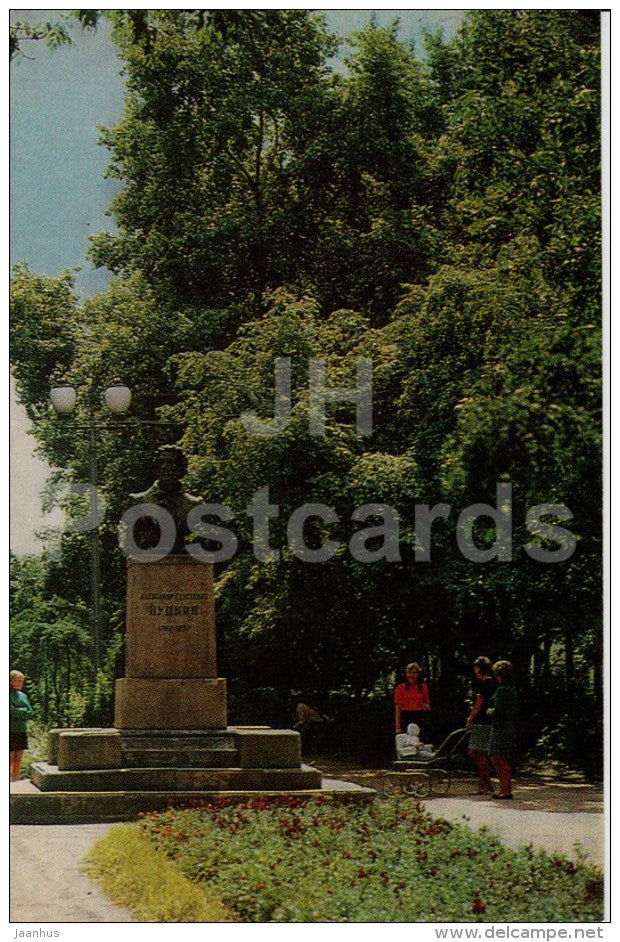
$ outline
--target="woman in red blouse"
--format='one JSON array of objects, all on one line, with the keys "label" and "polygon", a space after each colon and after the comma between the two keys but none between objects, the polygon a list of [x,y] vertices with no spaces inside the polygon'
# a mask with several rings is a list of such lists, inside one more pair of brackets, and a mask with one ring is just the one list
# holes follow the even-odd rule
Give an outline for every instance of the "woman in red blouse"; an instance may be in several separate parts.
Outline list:
[{"label": "woman in red blouse", "polygon": [[422,679],[421,667],[415,663],[409,663],[406,668],[406,681],[397,686],[394,694],[395,716],[395,734],[406,732],[408,724],[413,722],[420,726],[422,741],[424,739],[428,725],[428,714],[431,709],[428,686]]}]

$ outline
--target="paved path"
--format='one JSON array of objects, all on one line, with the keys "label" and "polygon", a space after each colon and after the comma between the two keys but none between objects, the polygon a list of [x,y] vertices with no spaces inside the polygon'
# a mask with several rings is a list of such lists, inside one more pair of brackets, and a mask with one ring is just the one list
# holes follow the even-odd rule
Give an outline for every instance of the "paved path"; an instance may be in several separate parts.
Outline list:
[{"label": "paved path", "polygon": [[[83,825],[15,825],[11,827],[10,888],[12,922],[44,923],[49,922],[125,923],[131,921],[131,912],[110,902],[93,882],[81,872],[81,863],[89,848],[113,826],[108,824]],[[476,829],[485,825],[495,832],[506,845],[516,847],[531,843],[536,847],[578,859],[574,844],[580,844],[592,863],[603,867],[605,838],[602,792],[593,786],[520,783],[514,804],[468,795],[472,782],[455,782],[448,797],[427,799],[425,804],[432,814]],[[354,773],[358,784],[371,785],[376,773]],[[327,787],[334,787],[334,783],[325,781]]]},{"label": "paved path", "polygon": [[113,825],[105,824],[81,825],[12,825],[10,831],[10,922],[46,923],[79,922],[131,922],[131,912],[123,907],[113,904],[93,882],[80,869],[83,858],[93,844],[107,833]]},{"label": "paved path", "polygon": [[580,846],[588,861],[602,869],[604,865],[605,832],[603,815],[590,812],[556,812],[535,810],[517,802],[498,802],[491,799],[474,797],[470,799],[435,798],[426,802],[427,809],[434,815],[476,830],[485,826],[497,835],[506,846],[517,848],[531,843],[534,849],[560,854],[578,860],[576,845]]},{"label": "paved path", "polygon": [[[474,795],[475,781],[471,776],[453,779],[447,797],[431,797],[423,801],[429,812],[436,816],[465,825],[475,830],[485,826],[498,835],[506,846],[516,848],[530,844],[536,849],[564,855],[576,861],[580,857],[575,845],[579,845],[590,863],[603,869],[605,861],[605,836],[604,799],[602,789],[596,786],[574,782],[549,782],[533,779],[522,779],[515,782],[515,800],[510,802]],[[340,773],[361,784],[380,789],[383,780],[382,773],[372,770]]]}]

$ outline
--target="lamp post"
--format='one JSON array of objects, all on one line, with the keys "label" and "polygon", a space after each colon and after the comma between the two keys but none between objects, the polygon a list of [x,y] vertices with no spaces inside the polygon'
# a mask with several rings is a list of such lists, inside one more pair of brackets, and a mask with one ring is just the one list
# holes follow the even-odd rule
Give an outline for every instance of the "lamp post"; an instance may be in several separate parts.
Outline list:
[{"label": "lamp post", "polygon": [[90,614],[94,669],[97,674],[101,664],[100,627],[100,596],[99,592],[100,570],[100,555],[98,525],[98,504],[97,487],[98,483],[96,435],[98,430],[137,424],[160,424],[156,420],[152,422],[138,421],[129,423],[118,421],[118,417],[126,415],[131,405],[131,390],[119,381],[112,384],[104,392],[104,401],[112,417],[117,417],[113,427],[107,422],[96,421],[92,411],[87,419],[75,422],[67,420],[74,412],[77,401],[77,393],[74,387],[67,383],[60,383],[51,387],[50,400],[57,414],[63,418],[71,428],[88,432],[89,474],[91,489],[91,519],[94,525],[89,529],[90,559],[90,578],[91,600]]}]

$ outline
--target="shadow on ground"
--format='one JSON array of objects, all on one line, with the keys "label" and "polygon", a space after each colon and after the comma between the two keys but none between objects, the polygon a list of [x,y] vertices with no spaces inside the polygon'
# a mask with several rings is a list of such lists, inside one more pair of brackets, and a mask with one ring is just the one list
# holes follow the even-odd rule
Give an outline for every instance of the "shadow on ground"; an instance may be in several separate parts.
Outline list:
[{"label": "shadow on ground", "polygon": [[[514,788],[515,801],[509,804],[511,809],[532,810],[553,813],[604,813],[604,796],[602,787],[591,783],[576,781],[548,780],[542,777],[529,776],[515,777]],[[326,776],[356,783],[368,787],[380,790],[386,773],[389,769],[359,768],[345,762],[321,757],[313,757],[311,763],[321,770]],[[476,795],[476,781],[474,776],[459,772],[452,776],[449,790],[445,798],[464,798],[482,802],[488,801],[487,797]],[[426,801],[434,801],[431,796]]]}]

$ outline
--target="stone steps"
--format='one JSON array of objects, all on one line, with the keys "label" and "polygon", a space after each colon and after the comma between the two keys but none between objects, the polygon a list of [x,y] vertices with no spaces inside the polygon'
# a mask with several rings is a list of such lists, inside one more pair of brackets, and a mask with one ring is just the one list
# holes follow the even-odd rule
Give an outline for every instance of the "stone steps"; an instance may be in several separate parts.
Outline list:
[{"label": "stone steps", "polygon": [[32,782],[42,793],[57,792],[125,792],[130,791],[169,792],[184,792],[238,790],[295,790],[316,789],[321,787],[321,772],[306,764],[296,768],[181,768],[159,767],[64,770],[44,762],[32,764],[30,772]]},{"label": "stone steps", "polygon": [[136,732],[132,733],[121,732],[123,765],[132,768],[179,768],[202,769],[228,769],[240,765],[237,739],[233,733],[223,732],[212,734],[183,732],[168,734]]},{"label": "stone steps", "polygon": [[231,803],[242,802],[256,798],[281,798],[287,795],[298,797],[315,797],[329,795],[346,795],[351,800],[362,802],[372,801],[376,793],[372,789],[356,787],[350,783],[338,782],[336,788],[324,783],[322,788],[275,790],[260,789],[241,791],[212,791],[178,792],[164,791],[60,792],[42,792],[32,786],[28,792],[10,794],[10,819],[12,824],[55,824],[72,825],[86,823],[131,821],[148,812],[164,810],[172,806],[184,807],[221,800]]},{"label": "stone steps", "polygon": [[216,733],[194,732],[190,733],[185,731],[179,733],[173,732],[164,734],[147,731],[132,732],[120,731],[123,750],[129,750],[146,745],[150,748],[164,750],[183,750],[190,751],[197,748],[222,749],[236,749],[235,733],[231,728],[231,732],[221,731]]},{"label": "stone steps", "polygon": [[238,744],[234,733],[222,732],[216,734],[194,733],[185,732],[168,734],[140,732],[129,733],[122,731],[121,737],[123,765],[132,768],[152,768],[156,767],[169,768],[230,768],[240,765]]}]

